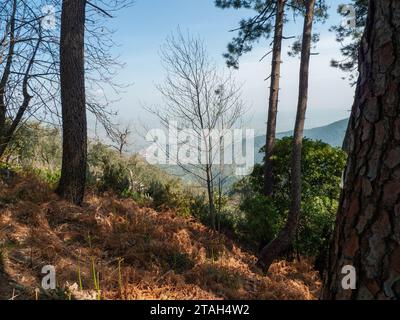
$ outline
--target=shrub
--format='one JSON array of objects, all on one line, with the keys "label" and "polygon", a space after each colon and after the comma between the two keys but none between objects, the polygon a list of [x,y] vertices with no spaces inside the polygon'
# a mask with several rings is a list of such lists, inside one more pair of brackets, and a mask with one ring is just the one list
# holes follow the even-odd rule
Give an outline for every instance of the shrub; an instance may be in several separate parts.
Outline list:
[{"label": "shrub", "polygon": [[[313,256],[317,255],[321,248],[328,243],[327,239],[333,228],[338,205],[341,179],[345,164],[346,156],[344,152],[338,148],[334,148],[320,141],[315,141],[304,139],[303,146],[302,171],[302,207],[297,235],[297,239],[294,244],[295,249],[301,254]],[[263,166],[257,164],[252,175],[243,179],[235,185],[235,192],[241,195],[240,209],[245,213],[245,219],[241,229],[248,241],[268,242],[275,237],[277,233],[285,224],[290,205],[290,191],[291,171],[287,169],[290,162],[291,154],[292,138],[285,138],[277,142],[273,157],[275,180],[274,194],[269,198],[262,196],[263,184]]]},{"label": "shrub", "polygon": [[197,198],[191,194],[191,191],[183,187],[181,181],[177,180],[168,180],[165,182],[155,180],[151,182],[149,187],[148,192],[153,201],[153,205],[157,210],[164,209],[176,209],[178,214],[182,216],[196,215],[197,206],[199,206],[202,200],[204,203],[204,198]]},{"label": "shrub", "polygon": [[104,158],[102,168],[103,173],[100,184],[100,191],[113,191],[119,195],[122,196],[127,193],[130,189],[130,181],[128,172],[126,167],[120,162],[111,162],[109,158]]},{"label": "shrub", "polygon": [[36,168],[32,169],[32,170],[39,179],[48,184],[51,188],[55,188],[57,185],[59,181],[61,175],[61,171],[59,169],[54,171],[46,168],[40,169],[34,169]]},{"label": "shrub", "polygon": [[61,165],[62,150],[61,141],[61,134],[58,128],[50,126],[44,126],[37,122],[29,122],[20,126],[11,141],[4,156],[8,163],[21,168],[27,171],[32,168],[41,169],[46,169],[54,173]]},{"label": "shrub", "polygon": [[247,239],[259,245],[261,242],[266,243],[272,240],[276,235],[283,223],[283,218],[273,201],[269,198],[259,194],[255,194],[254,196],[243,199],[240,205],[240,209],[245,213],[245,218],[242,223],[241,227],[242,231],[247,235]]}]

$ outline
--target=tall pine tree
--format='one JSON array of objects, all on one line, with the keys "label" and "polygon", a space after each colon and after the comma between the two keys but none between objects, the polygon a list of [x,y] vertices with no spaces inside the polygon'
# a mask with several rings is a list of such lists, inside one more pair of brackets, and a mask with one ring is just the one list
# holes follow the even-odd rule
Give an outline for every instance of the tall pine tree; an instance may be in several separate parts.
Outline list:
[{"label": "tall pine tree", "polygon": [[62,5],[60,52],[60,69],[61,91],[62,114],[63,134],[63,152],[61,177],[57,191],[60,196],[78,205],[82,203],[84,197],[86,178],[87,152],[87,126],[86,109],[84,48],[85,14],[86,0],[63,0]]},{"label": "tall pine tree", "polygon": [[[323,299],[400,299],[400,112],[400,0],[370,0],[365,32],[361,43],[359,57],[359,76],[354,104],[352,110],[348,132],[349,157],[345,173],[344,186],[340,202],[333,242],[331,248],[328,270],[326,274]],[[343,285],[343,277],[342,270],[344,266],[350,266],[355,268],[356,287],[352,290]]]}]

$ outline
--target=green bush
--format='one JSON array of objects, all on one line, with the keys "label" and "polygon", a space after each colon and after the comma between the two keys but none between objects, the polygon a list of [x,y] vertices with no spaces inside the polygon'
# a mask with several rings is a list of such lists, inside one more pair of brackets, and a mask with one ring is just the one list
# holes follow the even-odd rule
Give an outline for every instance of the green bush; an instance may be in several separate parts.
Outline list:
[{"label": "green bush", "polygon": [[89,179],[94,186],[100,191],[110,191],[115,192],[119,197],[130,198],[142,205],[151,206],[156,210],[173,209],[180,215],[184,216],[195,215],[201,211],[205,201],[204,197],[199,197],[197,192],[193,192],[189,186],[185,186],[181,180],[173,178],[165,172],[158,168],[148,164],[138,156],[123,156],[99,142],[95,142],[90,145],[88,154],[89,172]]},{"label": "green bush", "polygon": [[192,193],[190,196],[189,206],[191,215],[198,219],[204,223],[209,220],[209,214],[208,207],[205,194],[203,193]]},{"label": "green bush", "polygon": [[240,205],[240,209],[245,213],[245,218],[242,222],[241,230],[248,236],[246,237],[257,245],[261,242],[265,243],[271,241],[277,234],[283,224],[283,218],[279,211],[276,207],[272,199],[256,193],[254,196],[243,199]]},{"label": "green bush", "polygon": [[[172,209],[182,216],[188,216],[205,217],[207,212],[206,200],[203,193],[186,185],[179,179],[174,178],[160,168],[148,164],[139,155],[125,156],[120,154],[99,140],[89,140],[88,153],[87,186],[96,191],[103,192],[110,191],[123,198],[129,198],[144,206],[151,206],[158,210],[167,209]],[[4,157],[8,164],[0,164],[5,169],[12,167],[18,172],[33,172],[45,182],[54,188],[59,182],[61,167],[62,152],[61,133],[58,128],[42,125],[36,122],[30,122],[21,126],[14,137]]]},{"label": "green bush", "polygon": [[31,169],[35,174],[37,176],[43,181],[48,184],[51,188],[55,188],[57,185],[59,181],[61,175],[61,171],[57,168],[55,171],[44,168],[40,169],[35,168]]},{"label": "green bush", "polygon": [[59,128],[48,126],[44,126],[37,122],[31,122],[23,124],[19,127],[9,144],[4,157],[9,164],[21,168],[26,171],[30,171],[32,168],[48,170],[50,172],[56,172],[61,166],[62,151],[61,138],[61,134]]},{"label": "green bush", "polygon": [[197,206],[199,205],[199,198],[193,195],[189,189],[184,188],[181,181],[177,180],[167,180],[166,182],[156,181],[156,180],[151,182],[149,187],[148,192],[153,201],[153,205],[157,210],[164,209],[175,209],[179,215],[184,216],[196,215]]},{"label": "green bush", "polygon": [[[316,256],[326,241],[333,228],[337,210],[340,193],[340,186],[342,174],[345,166],[346,156],[344,152],[338,148],[334,148],[320,141],[315,141],[304,139],[303,146],[302,171],[302,206],[297,237],[294,246],[299,253],[311,256]],[[256,165],[252,175],[236,183],[234,191],[241,195],[240,210],[244,211],[245,217],[244,222],[240,229],[248,241],[268,242],[275,237],[286,221],[290,205],[290,190],[291,172],[288,166],[291,158],[292,138],[285,138],[277,142],[273,157],[275,181],[274,194],[269,198],[262,195],[263,185],[263,165]]]},{"label": "green bush", "polygon": [[124,198],[128,198],[131,199],[141,206],[151,206],[152,204],[152,200],[150,196],[148,194],[130,190],[126,190],[120,195]]},{"label": "green bush", "polygon": [[128,172],[126,167],[120,162],[113,162],[106,158],[103,161],[103,173],[100,184],[100,191],[113,191],[119,195],[123,195],[127,193],[130,189],[130,181]]}]

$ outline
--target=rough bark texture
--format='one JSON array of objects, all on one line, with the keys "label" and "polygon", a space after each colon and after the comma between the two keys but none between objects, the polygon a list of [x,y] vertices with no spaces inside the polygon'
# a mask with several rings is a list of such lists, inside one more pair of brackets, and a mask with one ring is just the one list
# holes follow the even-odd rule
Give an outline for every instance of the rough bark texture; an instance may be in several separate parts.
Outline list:
[{"label": "rough bark texture", "polygon": [[299,96],[294,134],[292,154],[291,172],[291,205],[287,221],[285,226],[276,238],[261,251],[260,258],[257,265],[267,271],[274,260],[280,256],[287,250],[294,240],[296,234],[301,206],[301,168],[302,146],[305,117],[307,107],[308,93],[309,68],[310,56],[315,0],[307,1],[303,33],[300,73],[299,92]]},{"label": "rough bark texture", "polygon": [[[349,157],[345,174],[344,189],[342,193],[333,241],[331,248],[328,271],[326,275],[322,299],[400,299],[400,293],[400,0],[371,0],[366,29],[360,50],[360,75],[348,130],[348,145]],[[344,265],[351,265],[356,268],[357,282],[355,290],[344,290],[341,284],[343,277],[341,270]]]},{"label": "rough bark texture", "polygon": [[276,139],[276,127],[278,107],[279,97],[281,64],[282,40],[283,36],[284,14],[286,0],[278,0],[277,4],[274,37],[272,62],[271,75],[271,81],[267,127],[264,175],[264,192],[266,196],[270,196],[273,191],[274,182],[273,171],[273,164],[271,158],[274,151]]},{"label": "rough bark texture", "polygon": [[66,199],[78,205],[82,203],[84,195],[86,174],[87,142],[87,127],[85,97],[84,64],[84,38],[85,10],[86,0],[74,0],[76,1],[63,0],[62,9],[60,50],[62,115],[63,131],[63,153],[61,177],[57,193]]}]

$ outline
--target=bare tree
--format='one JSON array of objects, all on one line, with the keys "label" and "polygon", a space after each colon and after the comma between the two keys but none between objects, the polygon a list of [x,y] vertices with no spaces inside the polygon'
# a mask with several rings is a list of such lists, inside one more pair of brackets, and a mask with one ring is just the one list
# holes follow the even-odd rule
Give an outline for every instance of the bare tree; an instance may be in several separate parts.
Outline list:
[{"label": "bare tree", "polygon": [[[207,190],[211,227],[216,230],[215,190],[216,184],[222,173],[217,164],[221,162],[220,155],[220,142],[229,129],[235,125],[245,110],[240,97],[240,89],[230,76],[223,76],[218,73],[216,68],[209,59],[203,41],[188,35],[184,35],[179,29],[177,34],[169,37],[161,51],[161,57],[167,74],[165,84],[157,86],[164,99],[164,105],[159,108],[150,109],[160,120],[163,125],[180,133],[181,137],[175,146],[170,142],[165,153],[172,159],[188,174],[193,175]],[[179,147],[184,145],[186,149]]]},{"label": "bare tree", "polygon": [[299,91],[299,95],[292,151],[291,172],[291,203],[287,221],[284,227],[275,239],[268,244],[261,252],[258,264],[261,268],[267,271],[274,260],[287,250],[294,240],[296,235],[301,207],[301,173],[302,147],[304,127],[305,117],[307,106],[308,96],[309,64],[310,62],[312,35],[312,29],[314,18],[315,0],[306,0],[306,7],[302,43]]},{"label": "bare tree", "polygon": [[[1,80],[0,91],[0,158],[2,157],[14,134],[24,122],[33,119],[43,123],[59,126],[61,121],[60,58],[59,52],[60,40],[60,24],[61,0],[42,0],[34,1],[14,0],[2,2],[0,6],[0,76]],[[129,5],[132,0],[116,0],[110,1],[94,0],[89,2],[86,8],[85,45],[86,108],[109,131],[114,127],[113,118],[115,114],[110,107],[113,101],[108,99],[106,93],[112,91],[119,93],[122,86],[115,83],[114,78],[118,70],[122,65],[115,59],[111,53],[115,44],[112,39],[113,32],[106,27],[103,17],[111,17],[114,12]]]},{"label": "bare tree", "polygon": [[43,41],[48,40],[48,36],[43,32],[39,18],[26,6],[23,11],[19,7],[21,5],[20,1],[14,0],[6,3],[0,10],[0,15],[7,19],[5,25],[1,25],[0,30],[4,32],[1,43],[1,55],[0,64],[2,70],[0,84],[0,157],[4,154],[5,150],[11,139],[21,122],[26,111],[31,106],[32,94],[37,88],[37,78],[48,76],[51,80],[51,72],[42,70],[50,65],[46,62],[39,61],[37,57],[41,54]]},{"label": "bare tree", "polygon": [[129,124],[121,128],[118,127],[114,128],[108,132],[108,136],[112,143],[111,147],[117,150],[120,155],[122,155],[125,150],[126,152],[126,148],[129,146],[130,142],[129,140],[132,134],[132,130],[130,125]]}]

